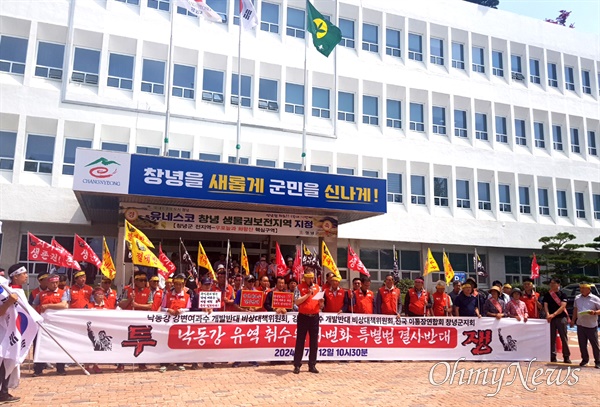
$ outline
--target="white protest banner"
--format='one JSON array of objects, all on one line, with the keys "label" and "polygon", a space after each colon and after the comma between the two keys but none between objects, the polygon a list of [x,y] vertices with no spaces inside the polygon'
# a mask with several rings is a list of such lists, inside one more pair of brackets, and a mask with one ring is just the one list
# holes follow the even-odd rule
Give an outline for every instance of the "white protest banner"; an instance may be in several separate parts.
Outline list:
[{"label": "white protest banner", "polygon": [[198,291],[198,309],[218,309],[222,307],[221,300],[221,291]]},{"label": "white protest banner", "polygon": [[[294,352],[297,313],[279,314],[263,312],[240,312],[184,313],[178,316],[156,312],[69,309],[44,312],[44,327],[82,363],[170,363],[292,360]],[[456,360],[463,357],[467,360],[514,361],[535,359],[548,362],[550,356],[548,323],[544,320],[528,320],[526,324],[513,319],[477,318],[410,317],[398,319],[394,316],[322,313],[320,317],[319,360]],[[39,331],[35,357],[35,362],[69,362],[70,360],[44,332]]]}]

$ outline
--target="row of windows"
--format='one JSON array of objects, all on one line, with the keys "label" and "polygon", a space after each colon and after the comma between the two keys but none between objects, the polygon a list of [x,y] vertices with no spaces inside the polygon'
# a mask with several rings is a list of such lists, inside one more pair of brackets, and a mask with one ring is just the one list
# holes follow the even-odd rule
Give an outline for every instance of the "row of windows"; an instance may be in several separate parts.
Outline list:
[{"label": "row of windows", "polygon": [[[504,256],[506,282],[511,284],[514,283],[521,283],[523,278],[528,278],[531,273],[531,268],[532,258],[528,256]],[[600,265],[591,265],[574,272],[574,274],[581,274],[592,277],[596,277],[600,276]]]}]

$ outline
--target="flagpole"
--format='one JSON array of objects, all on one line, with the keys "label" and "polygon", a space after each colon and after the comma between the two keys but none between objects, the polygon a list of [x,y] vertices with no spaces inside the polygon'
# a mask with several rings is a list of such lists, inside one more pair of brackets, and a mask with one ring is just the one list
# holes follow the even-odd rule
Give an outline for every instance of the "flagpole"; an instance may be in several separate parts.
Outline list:
[{"label": "flagpole", "polygon": [[[337,116],[336,111],[337,113],[337,99],[338,85],[337,62],[338,58],[337,53],[337,47],[335,47],[334,52],[335,52],[334,57],[334,90],[333,103],[333,107],[332,111],[334,112],[333,117],[333,123],[334,127],[333,132],[335,138],[337,135],[337,127],[338,123]],[[339,4],[338,0],[335,0],[335,21],[339,23]]]},{"label": "flagpole", "polygon": [[[223,290],[224,294],[225,292],[225,297],[227,296],[228,276],[229,263],[230,255],[230,241],[228,238],[227,243],[226,261],[225,268],[225,282]],[[225,301],[223,301],[223,311],[225,311]]]},{"label": "flagpole", "polygon": [[305,41],[304,64],[304,113],[303,117],[302,140],[302,151],[301,155],[302,161],[302,170],[306,172],[306,141],[307,133],[306,129],[307,125],[307,109],[306,105],[308,100],[308,71],[307,67],[308,33],[308,20],[305,35]]},{"label": "flagpole", "polygon": [[164,138],[163,153],[164,156],[168,156],[169,146],[169,137],[170,115],[170,102],[172,90],[171,89],[172,82],[171,78],[172,74],[173,45],[174,18],[176,5],[174,2],[171,2],[170,7],[170,36],[168,54],[167,70],[166,103],[165,126]]},{"label": "flagpole", "polygon": [[236,164],[239,164],[241,144],[241,103],[242,99],[241,90],[242,75],[241,70],[241,51],[242,29],[242,20],[241,9],[240,11],[239,22],[238,45],[238,102],[237,107],[236,144]]}]

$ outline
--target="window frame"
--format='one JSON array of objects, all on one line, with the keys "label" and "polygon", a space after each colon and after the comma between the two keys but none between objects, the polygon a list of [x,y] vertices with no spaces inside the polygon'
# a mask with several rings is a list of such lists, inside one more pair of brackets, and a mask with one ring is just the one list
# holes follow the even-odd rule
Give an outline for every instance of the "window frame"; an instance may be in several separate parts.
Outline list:
[{"label": "window frame", "polygon": [[[113,52],[110,51],[108,61],[107,86],[124,90],[133,91],[133,79],[135,68],[135,56]],[[120,76],[115,75],[111,75],[111,63],[113,55],[120,57],[126,57],[131,58],[131,73],[130,77]],[[121,62],[115,61],[115,64],[121,65]]]},{"label": "window frame", "polygon": [[[147,93],[158,95],[165,95],[165,87],[166,65],[166,61],[159,60],[147,58],[142,58],[142,70],[141,91]],[[145,62],[152,63],[163,63],[163,68],[162,83],[144,80]]]},{"label": "window frame", "polygon": [[[464,44],[462,43],[456,42],[452,42],[452,67],[457,69],[464,70],[465,70],[464,46]],[[459,47],[458,49],[460,53],[460,59],[456,59],[455,56],[455,51],[458,51],[455,47],[455,45]]]},{"label": "window frame", "polygon": [[[172,91],[172,96],[191,100],[195,100],[196,91],[195,93],[196,77],[197,71],[196,66],[191,65],[179,64],[173,63],[173,76]],[[192,77],[192,87],[179,86],[175,84],[176,81],[177,67],[179,67],[193,70]]]},{"label": "window frame", "polygon": [[[363,22],[362,33],[362,50],[375,53],[379,52],[379,25]],[[365,38],[366,26],[375,28],[375,40]]]},{"label": "window frame", "polygon": [[[426,195],[425,176],[414,174],[412,174],[410,178],[411,182],[411,204],[425,206],[426,204]],[[420,187],[414,183],[418,181],[421,185],[422,191],[414,191],[416,187]]]},{"label": "window frame", "polygon": [[[206,68],[203,68],[202,79],[202,87],[201,100],[205,102],[219,104],[224,104],[225,71],[218,70]],[[215,79],[218,77],[213,78],[212,75],[215,74],[220,74],[219,78],[220,80],[220,91],[216,85],[214,88],[215,90],[209,89],[213,87],[212,82],[207,82],[207,77],[208,79],[207,73],[211,74],[209,80]]]},{"label": "window frame", "polygon": [[[422,43],[423,37],[421,34],[413,33],[409,32],[408,37],[408,43],[409,41],[408,50],[408,58],[416,61],[423,62],[423,45]],[[418,48],[414,48],[411,39],[418,39],[419,43]]]},{"label": "window frame", "polygon": [[[355,94],[350,92],[338,91],[338,107],[337,105],[338,110],[337,115],[338,113],[338,120],[354,123],[355,121]],[[351,97],[352,105],[352,110],[348,111],[349,110],[342,110],[342,101],[341,103],[342,96],[347,96]]]},{"label": "window frame", "polygon": [[[410,102],[409,109],[409,114],[410,118],[409,125],[410,130],[420,132],[425,132],[424,115],[424,104],[414,102]],[[420,121],[413,120],[413,107],[420,107]]]},{"label": "window frame", "polygon": [[[363,108],[362,123],[375,126],[379,126],[379,97],[363,94]],[[367,112],[366,108],[372,108],[373,106],[369,106],[374,103],[374,114],[368,114],[373,112]]]},{"label": "window frame", "polygon": [[[54,167],[53,162],[54,154],[54,150],[56,147],[56,137],[52,135],[48,135],[31,133],[27,133],[25,151],[24,164],[23,171],[44,174],[52,174]],[[52,150],[50,153],[50,160],[46,160],[30,158],[26,158],[29,154],[30,156],[29,147],[31,144],[39,145],[39,141],[32,143],[31,137],[38,137],[48,139],[52,139]]]},{"label": "window frame", "polygon": [[[284,111],[287,113],[299,115],[304,115],[305,106],[304,93],[305,92],[304,88],[304,84],[298,84],[290,82],[285,82],[285,98],[286,98],[285,102]],[[302,104],[294,103],[287,98],[289,94],[294,92],[290,92],[291,89],[295,89],[295,87],[299,87],[301,91],[300,97]]]},{"label": "window frame", "polygon": [[[17,53],[15,53],[19,55],[12,57],[15,59],[0,59],[0,72],[4,72],[9,73],[15,75],[23,76],[25,72],[27,60],[27,55],[29,44],[29,39],[27,38],[5,34],[0,34],[0,47],[4,39],[6,42],[5,38],[12,40],[17,40],[13,45],[20,44],[18,45],[23,45],[23,41],[25,46],[24,52],[19,49]],[[10,48],[9,51],[16,51],[16,48]],[[5,51],[7,50],[6,45],[4,47]],[[21,55],[23,60],[20,60]]]},{"label": "window frame", "polygon": [[[78,147],[88,148],[92,148],[92,140],[88,139],[80,139],[76,138],[66,137],[65,136],[63,146],[63,162],[61,175],[74,175],[75,159],[75,153]],[[74,153],[73,152],[72,163],[70,160],[71,157],[67,157],[67,145],[69,141],[80,142],[84,145],[76,145]],[[69,161],[66,160],[69,158]]]},{"label": "window frame", "polygon": [[[472,48],[472,71],[484,74],[485,72],[485,48],[483,47],[473,45]],[[476,59],[476,54],[478,56]]]},{"label": "window frame", "polygon": [[[36,63],[34,75],[37,77],[45,78],[51,80],[62,81],[63,76],[64,54],[65,49],[67,45],[58,43],[38,40],[37,44],[36,55]],[[39,60],[40,58],[40,46],[43,44],[54,46],[58,46],[62,47],[61,61],[59,66],[42,65]],[[45,70],[45,75],[40,74]],[[57,53],[51,52],[52,54],[57,55]]]},{"label": "window frame", "polygon": [[[263,31],[272,33],[279,34],[280,16],[281,13],[280,8],[280,4],[263,1],[260,8],[261,12],[260,13],[260,30]],[[276,7],[277,11],[275,21],[270,21],[265,19],[266,16],[264,14],[268,7]],[[267,16],[270,18],[272,16]]]},{"label": "window frame", "polygon": [[[101,55],[101,51],[95,49],[83,47],[79,47],[75,46],[74,49],[72,70],[70,80],[71,83],[78,83],[93,86],[98,86],[99,80],[99,74]],[[96,68],[96,72],[88,72],[81,70],[76,69],[75,66],[77,59],[77,50],[97,52],[98,64]]]}]

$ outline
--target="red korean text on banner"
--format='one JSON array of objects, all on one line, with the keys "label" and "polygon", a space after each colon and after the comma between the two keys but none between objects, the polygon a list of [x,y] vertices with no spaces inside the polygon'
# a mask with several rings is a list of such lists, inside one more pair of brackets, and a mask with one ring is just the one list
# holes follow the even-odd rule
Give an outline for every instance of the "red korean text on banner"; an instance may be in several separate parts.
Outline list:
[{"label": "red korean text on banner", "polygon": [[240,307],[245,308],[260,308],[263,306],[264,296],[262,291],[242,290],[240,301]]},{"label": "red korean text on banner", "polygon": [[[167,270],[169,275],[175,273],[177,269],[175,265],[162,250],[162,244],[159,244],[159,260],[162,264]],[[158,269],[159,273],[164,272],[162,270]],[[168,275],[162,277],[166,278],[164,279],[168,278]]]},{"label": "red korean text on banner", "polygon": [[539,278],[540,274],[540,267],[537,261],[537,259],[535,254],[534,252],[531,267],[531,279],[535,279]]},{"label": "red korean text on banner", "polygon": [[281,252],[278,242],[276,242],[276,257],[277,273],[276,271],[277,276],[284,276],[287,272],[287,267]]},{"label": "red korean text on banner", "polygon": [[74,260],[80,262],[85,262],[90,263],[94,265],[99,269],[102,263],[102,262],[96,254],[87,243],[86,241],[76,234],[75,233],[73,256]]},{"label": "red korean text on banner", "polygon": [[74,269],[79,271],[82,269],[81,268],[78,262],[74,260],[73,255],[69,252],[53,238],[52,239],[51,244],[56,248],[62,252],[63,256],[62,255],[63,262],[62,267]]},{"label": "red korean text on banner", "polygon": [[370,274],[358,256],[351,247],[352,246],[348,245],[348,258],[347,263],[349,271],[350,270],[356,271],[370,278]]},{"label": "red korean text on banner", "polygon": [[294,294],[289,292],[278,292],[274,291],[272,294],[272,309],[282,308],[290,310],[293,309],[294,301]]},{"label": "red korean text on banner", "polygon": [[64,255],[62,251],[56,247],[38,238],[32,234],[28,232],[28,261],[34,261],[43,262],[63,267],[64,259]]}]

